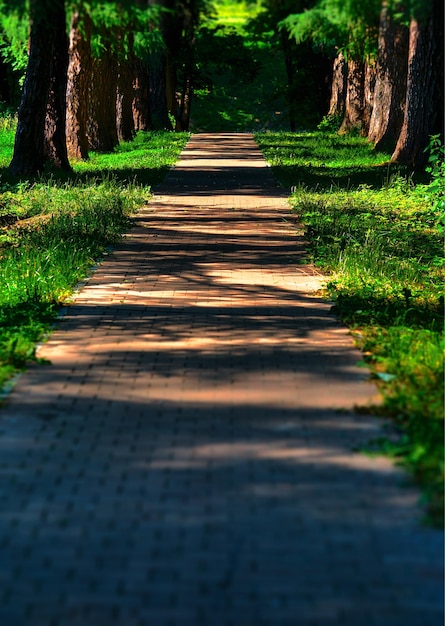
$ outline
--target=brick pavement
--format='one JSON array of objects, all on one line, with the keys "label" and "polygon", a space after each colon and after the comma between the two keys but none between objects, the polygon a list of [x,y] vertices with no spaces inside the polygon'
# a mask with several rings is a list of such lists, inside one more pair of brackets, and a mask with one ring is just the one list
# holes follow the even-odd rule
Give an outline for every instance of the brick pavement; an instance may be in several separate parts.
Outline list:
[{"label": "brick pavement", "polygon": [[442,533],[422,526],[417,492],[388,460],[361,455],[353,449],[382,433],[382,421],[354,413],[353,407],[371,401],[377,392],[357,364],[359,357],[346,330],[332,317],[329,305],[316,295],[324,278],[304,263],[304,240],[251,135],[195,135],[163,186],[135,218],[134,228],[107,258],[67,308],[57,330],[39,351],[52,365],[34,366],[20,379],[0,416],[0,625],[5,626],[437,626],[442,623]]}]

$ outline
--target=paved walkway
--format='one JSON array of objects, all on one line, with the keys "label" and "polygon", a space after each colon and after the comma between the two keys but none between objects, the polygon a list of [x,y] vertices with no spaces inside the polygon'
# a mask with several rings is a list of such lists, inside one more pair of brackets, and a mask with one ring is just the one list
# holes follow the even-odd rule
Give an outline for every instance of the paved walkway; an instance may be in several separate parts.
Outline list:
[{"label": "paved walkway", "polygon": [[421,526],[417,492],[406,485],[406,476],[387,461],[355,453],[353,448],[380,434],[381,422],[352,412],[353,407],[368,402],[377,392],[356,364],[359,359],[348,334],[330,314],[329,305],[316,296],[321,277],[303,262],[304,243],[286,202],[250,135],[195,135],[153,201],[137,215],[135,226],[75,298],[59,326],[41,352],[53,365],[32,367],[20,380],[0,416],[0,625],[7,626],[438,626],[442,624],[442,533]]}]

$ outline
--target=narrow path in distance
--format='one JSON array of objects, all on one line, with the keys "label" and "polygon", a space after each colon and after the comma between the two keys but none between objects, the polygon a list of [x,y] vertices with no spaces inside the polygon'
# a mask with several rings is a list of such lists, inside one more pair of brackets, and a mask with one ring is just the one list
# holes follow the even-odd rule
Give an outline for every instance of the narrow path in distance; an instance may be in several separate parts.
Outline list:
[{"label": "narrow path in distance", "polygon": [[133,228],[75,297],[40,354],[52,365],[34,365],[20,380],[0,414],[0,624],[9,626],[438,626],[442,623],[442,533],[421,525],[417,491],[407,485],[406,476],[387,459],[371,458],[354,450],[383,433],[379,419],[354,413],[354,406],[368,404],[376,393],[347,332],[332,315],[329,304],[316,295],[323,279],[305,260],[304,240],[280,190],[250,134],[203,134],[194,136],[152,201],[137,214]]}]

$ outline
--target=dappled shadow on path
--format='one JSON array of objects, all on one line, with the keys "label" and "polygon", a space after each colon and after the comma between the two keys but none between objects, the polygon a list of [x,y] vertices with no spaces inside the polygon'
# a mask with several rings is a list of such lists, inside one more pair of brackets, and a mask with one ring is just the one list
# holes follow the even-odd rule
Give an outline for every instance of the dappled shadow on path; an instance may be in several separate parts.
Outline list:
[{"label": "dappled shadow on path", "polygon": [[387,460],[357,454],[356,448],[382,432],[378,419],[354,413],[354,404],[365,404],[375,391],[364,370],[356,369],[359,354],[353,350],[346,330],[331,316],[330,305],[316,295],[323,279],[305,262],[304,241],[274,192],[250,196],[250,205],[221,178],[217,187],[229,191],[225,197],[207,199],[205,206],[178,187],[169,197],[160,195],[136,217],[133,230],[103,263],[61,317],[59,328],[40,352],[52,365],[34,365],[18,384],[0,420],[1,493],[0,534],[2,557],[0,613],[4,623],[75,626],[296,626],[374,626],[436,626],[441,616],[441,534],[418,525],[417,492],[406,486],[405,475]]}]

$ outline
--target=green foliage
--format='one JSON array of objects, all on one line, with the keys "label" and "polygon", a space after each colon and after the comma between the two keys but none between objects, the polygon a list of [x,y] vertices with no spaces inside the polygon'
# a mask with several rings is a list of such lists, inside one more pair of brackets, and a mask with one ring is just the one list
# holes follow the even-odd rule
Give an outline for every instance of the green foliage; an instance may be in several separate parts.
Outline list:
[{"label": "green foliage", "polygon": [[[60,304],[108,248],[120,239],[121,233],[129,227],[132,215],[150,196],[150,186],[159,182],[174,162],[189,135],[158,132],[138,134],[134,142],[123,144],[111,155],[91,155],[90,161],[74,164],[75,173],[73,177],[49,175],[33,181],[18,181],[9,177],[5,168],[2,173],[0,192],[0,271],[2,278],[0,285],[0,387],[15,372],[35,357],[35,345],[49,329]],[[0,144],[7,147],[0,154],[0,167],[6,168],[12,155],[13,130],[2,130],[0,124]]]},{"label": "green foliage", "polygon": [[426,151],[429,152],[428,164],[425,169],[431,175],[431,180],[428,185],[423,186],[419,188],[419,193],[423,192],[432,211],[442,215],[445,208],[445,149],[440,139],[440,135],[431,136],[429,145]]},{"label": "green foliage", "polygon": [[[194,130],[211,131],[245,131],[269,128],[282,128],[288,125],[286,110],[287,106],[284,86],[286,82],[285,67],[283,56],[279,46],[267,35],[251,32],[249,25],[257,13],[259,7],[234,3],[217,4],[219,14],[208,18],[197,34],[195,50],[196,67],[195,86],[191,123]],[[236,17],[226,26],[225,18],[229,12]]]},{"label": "green foliage", "polygon": [[257,16],[262,10],[261,2],[257,1],[247,2],[243,0],[239,1],[235,0],[219,0],[213,3],[214,12],[212,15],[213,20],[217,25],[226,27],[233,30],[241,35],[247,34],[249,22]]},{"label": "green foliage", "polygon": [[400,434],[397,442],[385,444],[385,450],[399,458],[422,484],[434,523],[442,523],[443,501],[443,418],[444,414],[443,327],[444,286],[443,221],[443,150],[437,138],[432,139],[429,169],[432,182],[421,184],[397,171],[387,171],[389,155],[374,154],[364,139],[324,133],[306,134],[269,134],[256,137],[266,156],[283,182],[294,187],[291,203],[305,227],[311,261],[331,275],[328,290],[338,315],[351,327],[383,395],[383,405],[372,410],[393,418]]},{"label": "green foliage", "polygon": [[17,78],[21,85],[24,79],[28,60],[29,19],[28,15],[18,8],[3,2],[0,2],[0,53],[6,63],[10,65],[13,71],[17,73]]},{"label": "green foliage", "polygon": [[246,38],[233,29],[218,24],[212,27],[202,27],[198,34],[195,49],[196,65],[195,88],[200,89],[207,89],[211,92],[218,80],[222,76],[233,78],[236,76],[241,85],[246,86],[254,81],[259,71],[261,64],[257,56]]},{"label": "green foliage", "polygon": [[310,9],[297,14],[292,14],[280,22],[279,26],[287,31],[296,42],[298,44],[309,40],[317,44],[324,44],[333,46],[346,44],[348,38],[340,18],[339,8],[336,3],[333,3],[328,0],[319,3]]},{"label": "green foliage", "polygon": [[343,120],[343,116],[338,114],[334,115],[327,115],[323,117],[321,121],[317,126],[317,130],[324,131],[331,133],[337,132],[340,128]]},{"label": "green foliage", "polygon": [[381,0],[348,0],[347,2],[338,0],[319,0],[315,5],[309,8],[305,7],[300,13],[293,12],[280,22],[280,27],[287,31],[290,37],[294,38],[297,43],[308,41],[327,47],[332,51],[339,48],[343,50],[345,57],[361,58],[374,54],[377,48],[377,41],[379,18],[381,7]]},{"label": "green foliage", "polygon": [[365,353],[371,353],[376,378],[382,381],[385,400],[385,413],[391,415],[401,432],[399,439],[386,445],[389,452],[397,457],[414,476],[422,482],[426,498],[430,506],[430,514],[433,521],[442,524],[443,506],[443,478],[444,466],[443,443],[444,347],[443,332],[420,328],[394,324],[385,328],[381,327],[373,332],[364,332],[362,338],[362,347]]}]

